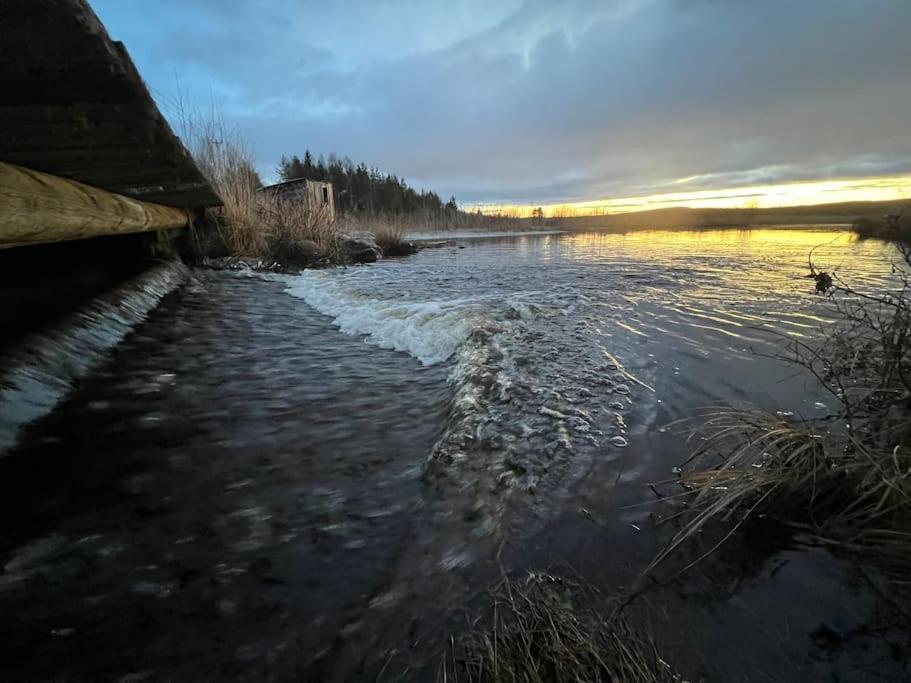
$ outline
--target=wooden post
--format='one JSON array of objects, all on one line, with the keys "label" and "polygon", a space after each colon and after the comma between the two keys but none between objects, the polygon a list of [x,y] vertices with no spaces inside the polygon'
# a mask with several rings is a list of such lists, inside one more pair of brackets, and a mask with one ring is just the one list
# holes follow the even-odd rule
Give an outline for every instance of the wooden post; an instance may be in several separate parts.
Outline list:
[{"label": "wooden post", "polygon": [[70,240],[90,237],[182,228],[192,223],[188,210],[133,199],[66,179],[6,163],[0,161],[0,248],[29,244]]}]

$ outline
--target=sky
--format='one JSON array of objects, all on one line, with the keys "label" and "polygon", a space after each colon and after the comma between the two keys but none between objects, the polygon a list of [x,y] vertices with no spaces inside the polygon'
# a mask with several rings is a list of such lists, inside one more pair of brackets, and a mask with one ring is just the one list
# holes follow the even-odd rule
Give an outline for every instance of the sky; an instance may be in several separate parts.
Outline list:
[{"label": "sky", "polygon": [[123,41],[162,109],[171,114],[179,97],[202,111],[213,108],[248,141],[264,180],[273,180],[281,155],[335,153],[404,177],[411,184],[471,206],[570,205],[621,210],[679,205],[733,206],[751,202],[764,206],[911,195],[911,0],[246,0],[91,0],[113,38]]}]

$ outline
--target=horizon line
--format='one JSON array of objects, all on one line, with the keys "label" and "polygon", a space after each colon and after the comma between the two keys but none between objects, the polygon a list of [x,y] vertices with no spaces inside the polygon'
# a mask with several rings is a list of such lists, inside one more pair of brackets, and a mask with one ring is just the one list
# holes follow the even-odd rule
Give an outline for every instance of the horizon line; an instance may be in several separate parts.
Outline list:
[{"label": "horizon line", "polygon": [[532,202],[524,203],[507,202],[465,203],[464,209],[490,214],[517,213],[521,216],[530,216],[535,209],[541,208],[545,215],[597,215],[640,212],[668,208],[713,209],[745,209],[754,210],[810,206],[850,202],[881,202],[911,199],[911,173],[897,175],[857,177],[753,185],[726,189],[698,190],[656,193],[595,200],[543,203]]}]

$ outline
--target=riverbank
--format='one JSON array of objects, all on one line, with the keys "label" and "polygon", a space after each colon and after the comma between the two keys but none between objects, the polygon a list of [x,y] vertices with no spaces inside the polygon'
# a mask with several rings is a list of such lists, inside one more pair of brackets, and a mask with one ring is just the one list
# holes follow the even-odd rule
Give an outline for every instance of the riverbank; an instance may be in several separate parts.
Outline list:
[{"label": "riverbank", "polygon": [[[627,231],[648,229],[667,230],[691,230],[695,229],[751,227],[760,228],[779,226],[840,226],[849,225],[857,219],[879,220],[886,215],[900,213],[907,201],[897,200],[888,202],[849,202],[803,206],[764,208],[733,208],[729,209],[677,207],[653,210],[590,216],[571,216],[546,219],[553,227],[570,231],[610,230]],[[536,219],[522,219],[531,223]]]},{"label": "riverbank", "polygon": [[[576,584],[594,588],[572,611],[587,624],[608,616],[675,531],[650,484],[672,478],[690,448],[666,424],[696,415],[703,405],[751,403],[812,418],[830,413],[829,396],[773,358],[781,340],[814,336],[830,315],[805,275],[807,253],[860,282],[878,287],[886,256],[881,243],[852,241],[847,232],[732,231],[524,236],[470,240],[365,267],[303,271],[300,275],[195,271],[189,284],[172,293],[50,415],[28,427],[0,466],[2,609],[18,618],[2,649],[5,678],[215,677],[434,680],[447,653],[472,632],[491,636],[491,611],[505,588],[503,574],[524,592],[529,573],[553,584],[561,601]],[[812,680],[873,675],[899,681],[906,673],[901,629],[888,622],[875,565],[840,557],[828,548],[761,524],[743,526],[692,570],[679,573],[722,539],[727,531],[707,529],[660,568],[656,581],[624,610],[627,621],[686,680]]]},{"label": "riverbank", "polygon": [[[409,255],[417,249],[405,237],[406,232],[418,230],[444,233],[456,230],[499,231],[517,229],[522,223],[517,219],[466,212],[458,209],[454,199],[437,211],[423,210],[418,205],[394,211],[336,210],[332,202],[311,200],[308,194],[278,193],[262,187],[253,156],[245,141],[235,132],[228,131],[218,118],[196,120],[189,116],[183,116],[183,133],[197,164],[222,200],[222,206],[210,209],[194,229],[188,256],[197,264],[230,268],[240,263],[275,272],[290,272],[304,268],[376,262],[379,258]],[[331,185],[324,189],[332,193]]]},{"label": "riverbank", "polygon": [[445,232],[425,231],[410,232],[405,235],[406,239],[421,244],[439,242],[478,239],[484,239],[552,236],[564,234],[566,231],[543,228],[539,230],[490,231],[485,230],[466,231],[462,230]]}]

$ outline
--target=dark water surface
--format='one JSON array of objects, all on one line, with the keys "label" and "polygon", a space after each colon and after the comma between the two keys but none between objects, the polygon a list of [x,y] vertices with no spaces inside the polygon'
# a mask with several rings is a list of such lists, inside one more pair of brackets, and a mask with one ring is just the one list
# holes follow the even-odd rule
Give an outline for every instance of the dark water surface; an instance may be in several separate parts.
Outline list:
[{"label": "dark water surface", "polygon": [[[18,445],[0,460],[0,607],[5,617],[0,666],[4,680],[66,680],[356,679],[429,677],[449,631],[498,572],[536,568],[573,571],[611,593],[631,585],[668,533],[654,524],[650,483],[670,478],[687,447],[663,425],[719,401],[821,417],[831,410],[815,383],[773,357],[789,338],[814,339],[829,314],[806,278],[808,254],[859,286],[876,288],[891,256],[885,246],[835,231],[759,230],[573,235],[480,240],[371,266],[279,276],[199,271],[114,349],[108,362],[78,385],[65,403],[21,433]],[[638,613],[690,680],[896,680],[908,675],[889,633],[878,630],[876,593],[857,579],[858,568],[791,538],[741,535],[684,578],[645,597]]]}]

